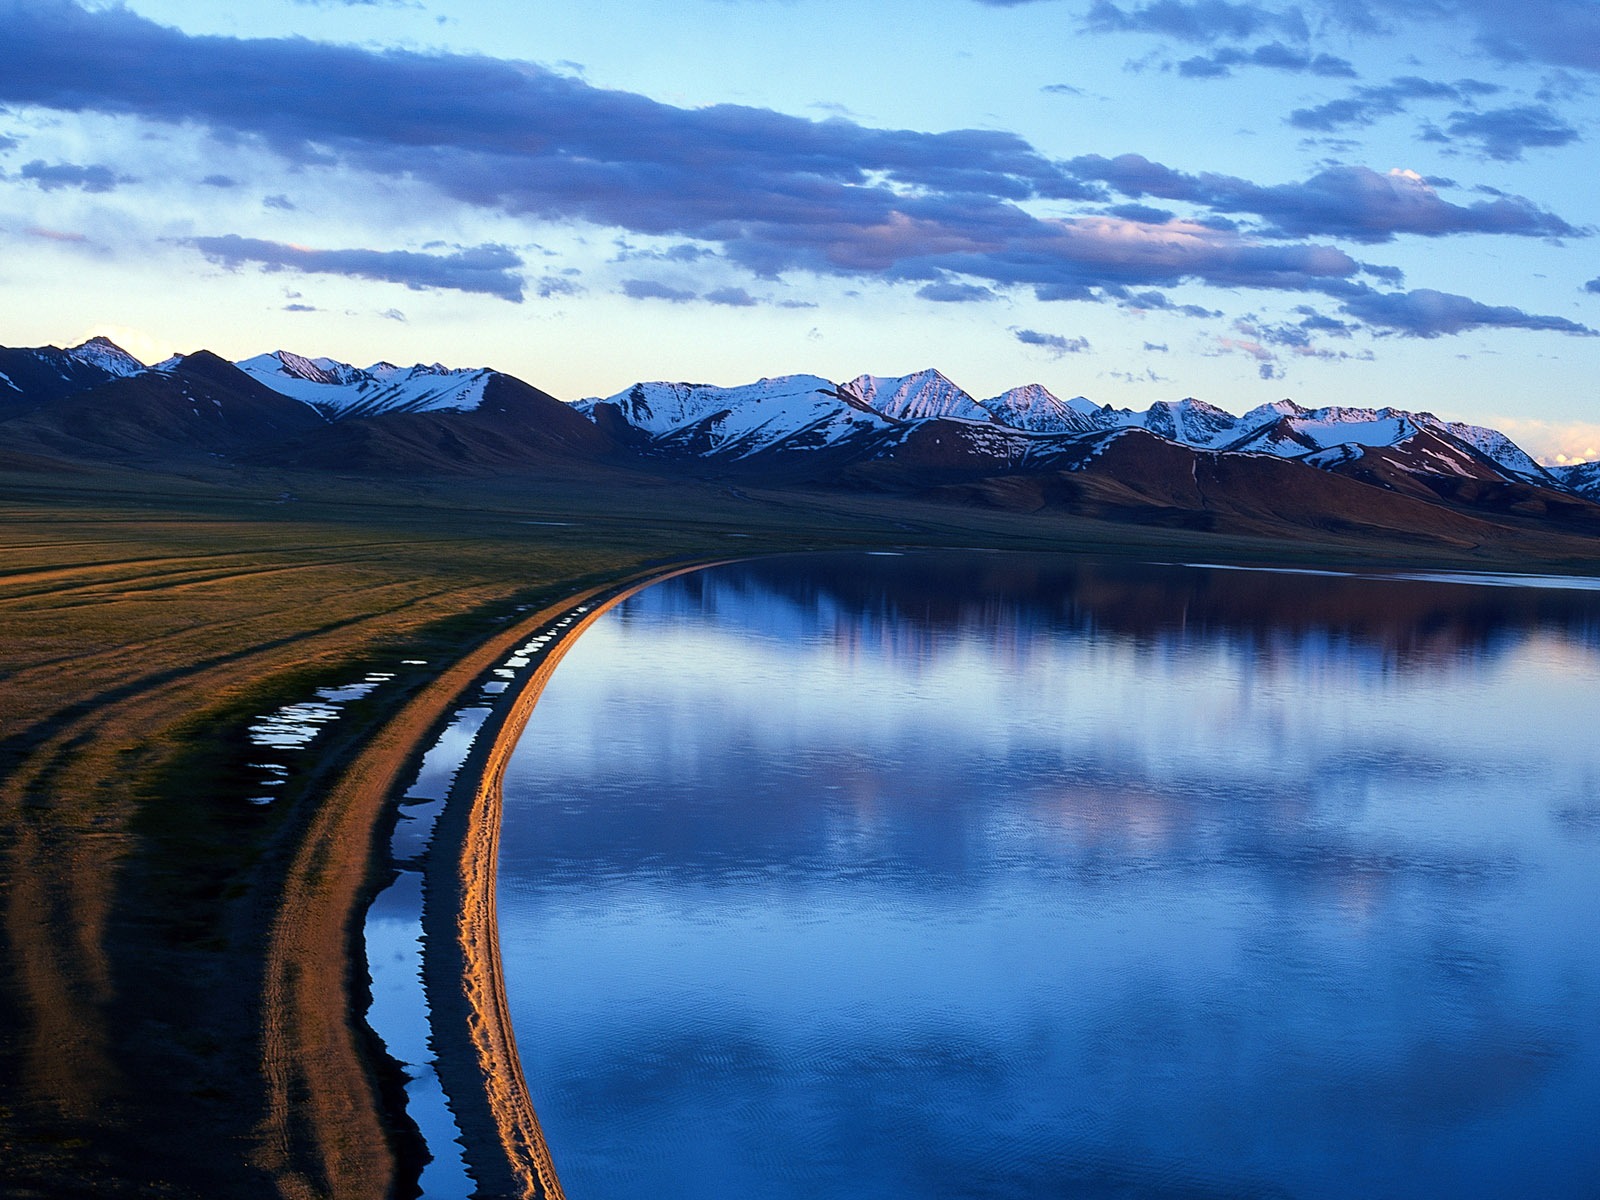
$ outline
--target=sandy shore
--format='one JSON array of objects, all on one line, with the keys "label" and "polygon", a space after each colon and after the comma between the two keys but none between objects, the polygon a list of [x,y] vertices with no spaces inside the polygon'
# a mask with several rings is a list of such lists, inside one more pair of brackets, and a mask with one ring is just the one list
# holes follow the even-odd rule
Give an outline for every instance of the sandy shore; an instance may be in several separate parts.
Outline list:
[{"label": "sandy shore", "polygon": [[[306,842],[306,854],[315,858],[318,847],[371,845],[378,818],[455,708],[468,701],[485,676],[534,636],[550,635],[538,660],[497,699],[459,770],[433,834],[424,864],[424,980],[430,1008],[437,1070],[462,1133],[469,1167],[482,1195],[558,1200],[564,1195],[518,1060],[501,974],[495,896],[503,774],[529,717],[560,660],[582,632],[618,603],[659,581],[708,564],[668,569],[585,591],[522,619],[454,665],[399,715],[350,766],[326,825]],[[316,1072],[299,1082],[327,1098],[318,1115],[327,1121],[301,1149],[322,1160],[353,1190],[334,1189],[337,1195],[365,1194],[375,1166],[343,1145],[350,1135],[361,1136],[359,1122],[345,1123],[354,1107],[344,1095],[353,1079],[371,1076],[371,1063],[358,1073],[349,1069],[359,1054],[346,1021],[344,1030],[312,999],[318,988],[304,986],[303,929],[327,924],[329,916],[286,907],[281,917],[287,954],[274,954],[279,1020],[292,1030],[282,1044],[323,1047],[315,1063],[284,1064],[284,1097],[295,1091],[295,1073]],[[286,1102],[267,1133],[268,1152],[297,1128]],[[324,1024],[321,1036],[307,1037],[307,1021]],[[313,903],[326,903],[320,890],[312,886]]]}]

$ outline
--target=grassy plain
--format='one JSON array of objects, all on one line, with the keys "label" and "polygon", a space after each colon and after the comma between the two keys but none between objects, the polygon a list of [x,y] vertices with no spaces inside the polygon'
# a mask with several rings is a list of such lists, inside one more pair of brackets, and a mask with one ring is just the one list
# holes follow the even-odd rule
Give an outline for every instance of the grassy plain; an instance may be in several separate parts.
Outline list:
[{"label": "grassy plain", "polygon": [[[379,883],[371,854],[382,808],[407,757],[492,654],[507,624],[585,589],[690,561],[809,548],[898,545],[982,546],[1190,560],[1502,567],[1593,562],[1586,541],[1513,539],[1466,554],[1417,543],[1251,538],[1102,523],[1060,512],[1010,513],[873,495],[811,495],[591,470],[533,478],[415,483],[237,472],[179,475],[0,464],[0,1193],[16,1196],[384,1196],[412,1148],[383,1105],[396,1086],[352,1017],[364,981],[347,954],[361,896]],[[247,804],[250,719],[402,659],[428,662],[347,711],[267,807]]]}]

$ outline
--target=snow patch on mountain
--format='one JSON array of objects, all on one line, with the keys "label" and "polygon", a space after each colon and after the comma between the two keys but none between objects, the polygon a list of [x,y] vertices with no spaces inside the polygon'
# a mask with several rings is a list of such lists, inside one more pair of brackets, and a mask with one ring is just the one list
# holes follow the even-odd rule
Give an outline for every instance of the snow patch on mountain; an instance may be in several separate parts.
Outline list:
[{"label": "snow patch on mountain", "polygon": [[113,377],[124,377],[142,373],[147,369],[144,363],[122,349],[107,337],[95,336],[66,351],[67,356],[77,361],[96,368]]},{"label": "snow patch on mountain", "polygon": [[919,420],[933,418],[952,418],[988,423],[994,418],[979,402],[937,370],[928,369],[903,377],[881,377],[862,375],[838,388],[840,393],[850,396],[884,416],[897,420]]},{"label": "snow patch on mountain", "polygon": [[1414,418],[1423,425],[1446,434],[1453,438],[1470,446],[1508,471],[1533,483],[1548,484],[1555,477],[1500,431],[1467,423],[1443,421],[1430,413],[1421,413]]},{"label": "snow patch on mountain", "polygon": [[272,390],[306,403],[331,420],[393,412],[470,411],[481,406],[486,384],[496,373],[488,368],[450,369],[436,363],[402,368],[383,361],[364,369],[326,358],[311,358],[280,350],[236,363],[241,370]]},{"label": "snow patch on mountain", "polygon": [[613,407],[630,426],[651,435],[661,448],[675,447],[697,453],[745,457],[771,448],[814,449],[867,433],[889,429],[893,423],[878,413],[855,403],[830,381],[810,374],[765,378],[753,384],[731,387],[692,383],[642,382],[612,397],[581,400],[575,406],[592,417],[601,405]]},{"label": "snow patch on mountain", "polygon": [[1562,486],[1569,490],[1592,500],[1600,501],[1600,461],[1587,462],[1549,468],[1548,473]]},{"label": "snow patch on mountain", "polygon": [[1032,432],[1056,434],[1079,434],[1092,432],[1100,428],[1095,418],[1100,408],[1080,395],[1064,402],[1040,384],[1029,384],[1009,390],[979,403],[992,420],[1003,425]]}]

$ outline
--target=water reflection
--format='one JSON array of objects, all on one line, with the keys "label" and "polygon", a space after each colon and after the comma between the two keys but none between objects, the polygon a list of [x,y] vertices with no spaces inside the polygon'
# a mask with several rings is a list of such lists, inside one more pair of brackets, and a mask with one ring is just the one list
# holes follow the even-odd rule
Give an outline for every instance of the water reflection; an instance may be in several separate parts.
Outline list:
[{"label": "water reflection", "polygon": [[572,1197],[1025,1196],[1579,1195],[1599,1174],[1600,966],[1588,948],[1600,918],[1600,761],[1587,729],[1600,697],[1600,595],[1583,591],[1084,563],[1066,559],[975,554],[776,560],[687,575],[636,596],[585,635],[547,687],[508,777],[501,871],[501,934],[519,1048],[564,1184]]}]

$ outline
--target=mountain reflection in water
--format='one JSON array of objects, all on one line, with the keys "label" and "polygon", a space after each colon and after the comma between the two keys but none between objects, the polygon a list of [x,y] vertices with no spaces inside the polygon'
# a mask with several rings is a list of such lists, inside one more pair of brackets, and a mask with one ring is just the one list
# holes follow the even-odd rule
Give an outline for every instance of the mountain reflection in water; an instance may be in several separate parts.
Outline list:
[{"label": "mountain reflection in water", "polygon": [[1600,957],[1600,757],[1589,729],[1600,706],[1600,592],[1123,564],[975,553],[790,558],[719,567],[650,588],[607,616],[572,649],[535,710],[507,780],[499,912],[510,1002],[530,1086],[567,1192],[577,1197],[854,1197],[1584,1195],[1600,1175]]}]

